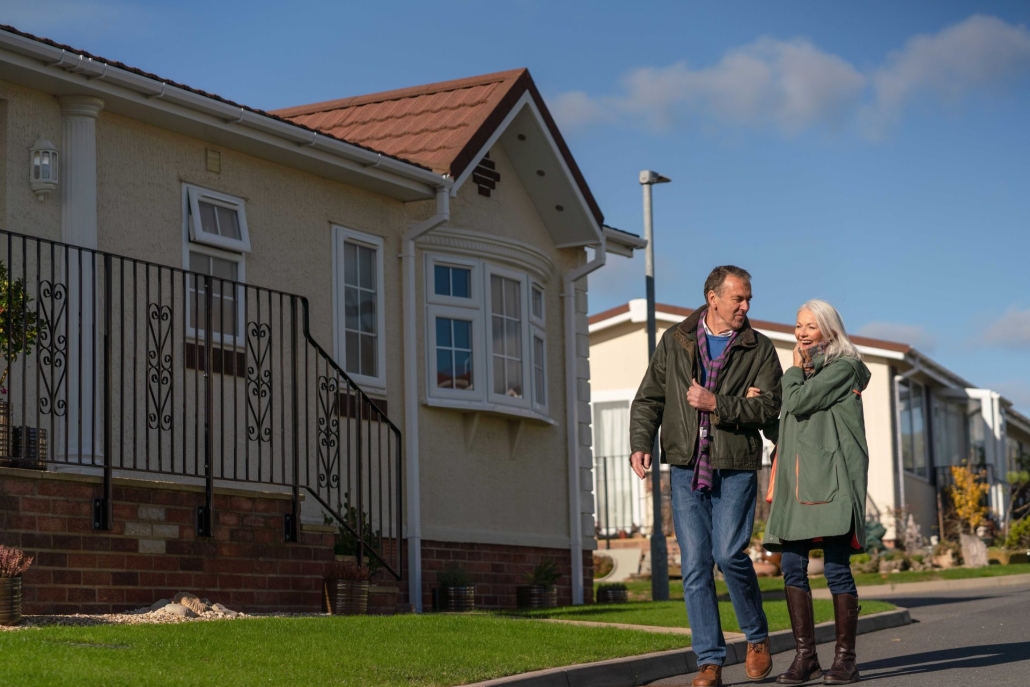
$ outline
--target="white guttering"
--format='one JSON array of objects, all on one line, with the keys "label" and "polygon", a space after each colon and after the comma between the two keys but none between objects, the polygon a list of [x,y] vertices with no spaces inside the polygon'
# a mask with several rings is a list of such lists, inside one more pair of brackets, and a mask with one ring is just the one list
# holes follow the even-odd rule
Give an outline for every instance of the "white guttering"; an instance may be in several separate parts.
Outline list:
[{"label": "white guttering", "polygon": [[437,205],[436,214],[420,223],[409,228],[402,237],[402,266],[403,292],[402,301],[405,413],[405,447],[407,506],[407,535],[408,545],[409,599],[417,613],[422,613],[421,536],[419,451],[418,363],[416,327],[417,318],[416,305],[416,280],[415,241],[448,221],[450,217],[449,200],[450,183],[437,188],[436,201]]},{"label": "white guttering", "polygon": [[569,476],[569,499],[572,602],[577,605],[584,604],[582,524],[579,453],[579,405],[577,377],[577,357],[576,302],[575,282],[603,266],[606,261],[606,246],[603,238],[596,250],[594,259],[566,274],[564,278],[563,302],[565,321],[565,360],[568,470]]},{"label": "white guttering", "polygon": [[[234,105],[76,53],[8,32],[0,30],[0,48],[45,63],[36,66],[37,70],[68,80],[79,74],[84,78],[74,80],[81,89],[98,91],[109,97],[114,90],[104,85],[116,86],[144,97],[134,101],[157,110],[174,111],[169,105],[174,105],[221,120],[222,124],[229,124],[276,137],[294,144],[301,154],[311,155],[311,151],[318,151],[336,158],[350,171],[365,171],[370,176],[385,180],[395,176],[417,184],[428,196],[441,184],[441,176],[431,171],[312,131],[293,124]],[[28,66],[20,61],[7,60],[13,64]],[[121,93],[122,98],[130,94]]]}]

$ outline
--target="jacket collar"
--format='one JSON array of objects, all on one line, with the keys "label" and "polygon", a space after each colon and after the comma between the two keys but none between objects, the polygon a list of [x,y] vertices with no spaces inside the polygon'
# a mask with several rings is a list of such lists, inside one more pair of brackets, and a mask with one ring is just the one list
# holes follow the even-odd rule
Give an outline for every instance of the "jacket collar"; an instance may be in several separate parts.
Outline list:
[{"label": "jacket collar", "polygon": [[[677,342],[686,349],[691,350],[696,343],[698,327],[700,319],[708,311],[708,306],[706,305],[697,309],[687,318],[677,326],[674,335]],[[757,336],[748,319],[745,317],[744,323],[740,329],[735,345],[751,348],[757,345]]]}]

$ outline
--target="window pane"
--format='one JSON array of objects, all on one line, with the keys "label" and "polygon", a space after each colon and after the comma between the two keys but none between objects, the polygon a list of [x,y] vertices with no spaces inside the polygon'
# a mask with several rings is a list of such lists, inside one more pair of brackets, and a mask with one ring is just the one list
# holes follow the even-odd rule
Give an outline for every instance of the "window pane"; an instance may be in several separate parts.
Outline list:
[{"label": "window pane", "polygon": [[455,388],[469,390],[473,390],[472,356],[472,352],[456,351],[454,356],[455,360]]},{"label": "window pane", "polygon": [[491,294],[492,312],[499,314],[503,314],[503,278],[492,274],[491,279]]},{"label": "window pane", "polygon": [[534,337],[534,353],[533,357],[534,373],[534,398],[537,403],[542,405],[546,403],[546,397],[544,365],[544,341],[538,337]]},{"label": "window pane", "polygon": [[523,398],[522,367],[522,362],[508,359],[506,364],[507,370],[507,388],[505,393],[509,396],[519,398]]},{"label": "window pane", "polygon": [[373,334],[376,333],[376,300],[374,292],[361,291],[359,296],[360,302],[360,331]]},{"label": "window pane", "polygon": [[437,349],[437,386],[440,388],[454,388],[453,372],[452,365],[452,352],[448,349]]},{"label": "window pane", "polygon": [[458,320],[454,320],[454,349],[462,349],[467,351],[471,351],[471,322]]},{"label": "window pane", "polygon": [[914,469],[916,473],[925,476],[927,467],[926,462],[925,428],[924,415],[924,403],[923,386],[913,383],[911,395],[911,427],[913,444],[912,448]]},{"label": "window pane", "polygon": [[358,285],[358,268],[357,247],[354,243],[344,242],[344,282],[348,285]]},{"label": "window pane", "polygon": [[505,328],[506,350],[506,354],[511,357],[521,360],[522,356],[521,341],[521,325],[518,321],[507,320]]},{"label": "window pane", "polygon": [[456,297],[467,298],[471,298],[471,271],[467,269],[451,268],[452,286],[452,295]]},{"label": "window pane", "polygon": [[543,293],[539,289],[533,288],[532,291],[532,313],[534,317],[543,319]]},{"label": "window pane", "polygon": [[497,355],[502,355],[505,353],[504,346],[504,319],[496,315],[492,317],[492,350]]},{"label": "window pane", "polygon": [[438,265],[434,265],[434,294],[439,295],[447,296],[451,295],[450,288],[450,268]]},{"label": "window pane", "polygon": [[901,422],[902,446],[902,457],[904,469],[913,470],[912,441],[912,427],[910,409],[910,393],[908,383],[899,383],[899,407]]},{"label": "window pane", "polygon": [[216,210],[214,206],[208,203],[202,202],[198,203],[201,221],[202,231],[216,236],[219,235],[216,216]]},{"label": "window pane", "polygon": [[451,326],[452,320],[445,318],[436,318],[436,345],[439,347],[451,347],[452,343]]},{"label": "window pane", "polygon": [[359,282],[361,287],[367,289],[376,290],[375,250],[362,246],[358,247],[359,267]]},{"label": "window pane", "polygon": [[345,335],[346,363],[345,368],[348,373],[358,373],[360,370],[360,356],[359,335],[355,332],[348,331]]},{"label": "window pane", "polygon": [[506,315],[515,318],[521,318],[521,300],[519,290],[520,282],[505,279],[505,301]]},{"label": "window pane", "polygon": [[[210,258],[206,255],[194,252],[189,252],[189,270],[194,272],[209,273],[210,269]],[[192,286],[192,280],[191,278],[191,288]]]},{"label": "window pane", "polygon": [[361,343],[361,369],[360,374],[375,377],[377,368],[376,363],[376,337],[373,335],[361,335],[360,339]]},{"label": "window pane", "polygon": [[346,287],[344,291],[345,295],[345,328],[348,330],[359,330],[359,292],[356,288]]},{"label": "window pane", "polygon": [[211,267],[210,272],[211,276],[232,280],[237,280],[238,265],[235,261],[226,260],[221,258],[211,257],[210,262]]},{"label": "window pane", "polygon": [[505,377],[505,369],[504,358],[497,356],[493,356],[493,393],[500,395],[504,395],[507,388]]},{"label": "window pane", "polygon": [[218,222],[220,233],[223,237],[239,240],[241,236],[237,210],[222,207],[218,206],[217,209]]}]

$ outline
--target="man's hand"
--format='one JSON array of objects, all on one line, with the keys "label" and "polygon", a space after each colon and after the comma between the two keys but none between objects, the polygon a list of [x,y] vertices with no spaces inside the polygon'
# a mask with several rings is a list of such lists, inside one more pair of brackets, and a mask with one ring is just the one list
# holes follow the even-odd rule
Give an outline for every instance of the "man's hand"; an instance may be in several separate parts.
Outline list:
[{"label": "man's hand", "polygon": [[633,471],[640,479],[644,479],[646,475],[646,470],[650,468],[652,459],[650,454],[639,451],[632,454],[630,460],[631,466]]},{"label": "man's hand", "polygon": [[690,388],[687,393],[687,400],[690,405],[696,409],[708,412],[713,412],[717,409],[716,398],[714,394],[703,387],[699,384],[696,379],[692,379]]},{"label": "man's hand", "polygon": [[761,395],[761,390],[756,387],[749,387],[746,393],[746,398],[750,399],[755,398]]}]

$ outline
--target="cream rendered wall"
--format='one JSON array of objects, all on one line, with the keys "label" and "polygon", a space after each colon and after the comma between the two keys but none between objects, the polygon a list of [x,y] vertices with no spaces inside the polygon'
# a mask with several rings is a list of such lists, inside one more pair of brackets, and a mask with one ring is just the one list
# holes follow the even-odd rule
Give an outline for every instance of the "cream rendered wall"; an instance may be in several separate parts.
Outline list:
[{"label": "cream rendered wall", "polygon": [[[544,253],[554,266],[551,276],[544,281],[549,415],[554,424],[483,412],[477,413],[420,405],[420,460],[423,539],[556,547],[568,547],[569,519],[566,432],[564,326],[561,276],[584,261],[585,251],[557,249],[500,144],[489,152],[502,179],[489,198],[481,196],[470,180],[451,201],[451,220],[443,227],[472,231],[528,245]],[[419,356],[419,398],[426,400],[426,345],[425,308],[420,304],[417,327]],[[425,304],[424,252],[446,252],[430,245],[417,251],[417,302]],[[584,294],[577,308],[585,333],[586,305]],[[421,207],[411,220],[430,211]],[[585,535],[593,533],[592,514]],[[583,539],[592,546],[592,535]],[[584,505],[593,509],[589,497]],[[586,480],[588,498],[591,482]]]}]

